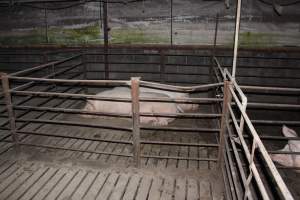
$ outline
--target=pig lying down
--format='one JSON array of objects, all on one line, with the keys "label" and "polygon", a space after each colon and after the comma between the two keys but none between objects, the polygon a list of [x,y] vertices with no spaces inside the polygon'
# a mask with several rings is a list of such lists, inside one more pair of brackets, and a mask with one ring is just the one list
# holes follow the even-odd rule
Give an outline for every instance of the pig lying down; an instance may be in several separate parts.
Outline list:
[{"label": "pig lying down", "polygon": [[[131,102],[118,102],[112,101],[92,100],[88,100],[83,110],[88,111],[93,111],[110,113],[114,113],[129,114],[132,112],[131,107]],[[180,112],[177,107],[178,107],[176,103],[156,102],[140,102],[140,112],[145,113],[162,113],[160,114],[176,113]],[[98,93],[97,96],[101,97],[122,98],[131,98],[131,89],[124,87],[115,87],[115,88]],[[158,126],[166,125],[176,118],[156,117],[146,117],[140,116],[140,122],[144,124],[150,124]],[[140,90],[140,97],[157,98],[170,98],[170,96],[166,94],[157,92],[154,90]],[[94,115],[80,115],[83,117],[90,118],[94,118],[99,117]],[[186,109],[186,107],[183,108]]]},{"label": "pig lying down", "polygon": [[[292,154],[272,154],[271,156],[272,160],[284,166],[291,167],[300,167],[300,155]],[[287,145],[282,149],[279,151],[300,152],[300,141],[298,140],[289,140]],[[297,133],[293,130],[285,126],[282,127],[282,132],[285,137],[298,137]],[[300,173],[300,170],[298,170],[296,171]]]},{"label": "pig lying down", "polygon": [[[158,93],[167,95],[170,99],[181,98],[189,98],[189,94],[185,93],[177,92],[167,91],[156,89],[140,87],[140,92],[145,92]],[[176,103],[176,104],[178,111],[183,113],[184,112],[190,111],[194,111],[198,109],[198,104],[184,104]]]}]

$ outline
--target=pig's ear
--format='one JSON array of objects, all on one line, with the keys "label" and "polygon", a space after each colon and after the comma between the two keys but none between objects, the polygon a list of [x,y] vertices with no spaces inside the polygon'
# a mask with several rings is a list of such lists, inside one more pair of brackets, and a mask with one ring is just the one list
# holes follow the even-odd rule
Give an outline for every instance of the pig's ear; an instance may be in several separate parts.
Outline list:
[{"label": "pig's ear", "polygon": [[282,131],[283,135],[286,137],[297,137],[297,133],[293,130],[284,125],[283,124]]}]

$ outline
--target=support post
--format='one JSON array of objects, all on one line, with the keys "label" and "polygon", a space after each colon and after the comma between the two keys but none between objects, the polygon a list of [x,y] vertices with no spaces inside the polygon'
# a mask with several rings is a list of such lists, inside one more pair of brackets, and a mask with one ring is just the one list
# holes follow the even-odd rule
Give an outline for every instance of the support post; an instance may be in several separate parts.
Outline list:
[{"label": "support post", "polygon": [[170,43],[172,47],[173,44],[173,0],[170,0]]},{"label": "support post", "polygon": [[236,73],[237,57],[238,52],[239,38],[240,23],[241,9],[241,0],[237,0],[236,17],[235,31],[234,44],[234,53],[233,57],[232,72],[232,76],[234,80],[235,78]]},{"label": "support post", "polygon": [[226,126],[226,120],[228,120],[229,112],[229,107],[231,100],[232,96],[231,98],[230,88],[231,82],[226,80],[224,82],[224,93],[223,102],[222,115],[220,129],[219,140],[218,159],[218,167],[221,168],[224,158],[224,150]]},{"label": "support post", "polygon": [[109,79],[109,72],[108,55],[108,23],[107,8],[107,4],[108,6],[107,0],[105,0],[102,5],[103,5],[103,23],[104,39],[104,68],[105,70],[104,79],[107,80]]},{"label": "support post", "polygon": [[139,86],[140,78],[136,77],[132,77],[131,80],[131,89],[132,105],[132,109],[133,131],[133,157],[135,165],[138,169],[140,166],[141,161],[140,142],[140,125],[139,100]]},{"label": "support post", "polygon": [[[214,36],[214,40],[212,52],[211,61],[211,66],[209,70],[210,82],[213,83],[215,82],[213,74],[214,70],[215,64],[214,58],[216,54],[216,46],[217,38],[218,26],[219,16],[217,13],[216,18],[215,31]],[[213,97],[217,96],[216,95],[216,91],[211,91],[211,92],[210,96]]]},{"label": "support post", "polygon": [[48,17],[47,8],[44,9],[45,21],[45,39],[46,43],[49,43],[48,28]]},{"label": "support post", "polygon": [[9,81],[8,77],[6,73],[0,73],[1,80],[2,84],[3,93],[7,111],[9,120],[11,136],[14,143],[15,151],[18,154],[20,152],[20,148],[19,144],[18,137],[16,130],[16,125],[14,112],[13,108],[11,95],[9,85]]},{"label": "support post", "polygon": [[165,54],[164,50],[159,50],[160,60],[160,82],[164,83],[165,81]]}]

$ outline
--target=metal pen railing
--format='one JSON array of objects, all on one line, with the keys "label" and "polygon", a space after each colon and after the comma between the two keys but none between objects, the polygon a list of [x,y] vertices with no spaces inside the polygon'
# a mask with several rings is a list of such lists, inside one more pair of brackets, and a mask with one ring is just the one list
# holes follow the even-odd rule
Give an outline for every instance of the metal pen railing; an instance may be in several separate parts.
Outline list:
[{"label": "metal pen railing", "polygon": [[[246,198],[253,199],[250,188],[250,184],[253,178],[254,178],[260,192],[262,199],[271,199],[270,193],[268,193],[265,185],[254,160],[256,151],[260,153],[262,159],[270,173],[270,175],[278,189],[280,196],[285,199],[293,199],[291,194],[270,157],[268,152],[262,142],[252,122],[248,116],[246,112],[248,101],[246,96],[236,81],[231,75],[227,69],[222,69],[222,68],[216,57],[213,57],[214,60],[221,75],[224,80],[228,81],[227,85],[230,87],[224,87],[224,95],[228,96],[228,92],[232,100],[225,102],[228,106],[229,111],[229,115],[227,123],[227,128],[230,132],[231,127],[237,134],[237,138],[233,138],[232,132],[229,136],[229,140],[231,141],[232,147],[239,171],[242,178],[242,182],[244,189],[244,193],[243,198]],[[242,165],[241,159],[238,153],[236,145],[237,140],[238,141],[238,145],[242,147],[242,150],[245,154],[250,173],[246,175]],[[244,127],[248,127],[247,128],[252,139],[252,143],[249,147],[245,140],[244,134]],[[238,120],[234,112],[234,108],[237,109],[240,114],[240,119]],[[229,147],[227,142],[227,146],[226,150],[229,151]],[[223,104],[223,109],[225,106]]]},{"label": "metal pen railing", "polygon": [[[59,79],[52,76],[38,78],[3,74],[1,76],[6,102],[11,112],[8,117],[11,125],[11,133],[14,134],[13,140],[17,150],[21,145],[34,146],[38,146],[46,148],[56,148],[55,146],[47,145],[41,145],[22,142],[19,135],[43,135],[44,133],[33,131],[25,131],[12,125],[17,122],[27,124],[33,123],[91,127],[126,131],[127,132],[132,132],[133,136],[133,141],[124,141],[101,139],[97,139],[94,141],[104,141],[125,144],[129,144],[133,145],[133,154],[115,154],[113,155],[133,157],[135,166],[140,166],[140,158],[147,158],[170,159],[186,160],[209,161],[218,162],[217,158],[207,158],[176,156],[163,156],[147,155],[141,154],[140,147],[141,144],[175,145],[182,146],[190,146],[205,147],[220,148],[218,144],[205,144],[177,142],[153,141],[142,140],[140,137],[140,130],[156,130],[171,131],[194,132],[213,132],[217,133],[221,129],[207,128],[173,127],[154,127],[141,125],[139,121],[140,116],[147,117],[190,118],[221,118],[222,114],[204,113],[170,113],[166,114],[156,113],[140,113],[138,103],[144,101],[179,103],[217,103],[223,100],[216,98],[180,98],[176,99],[164,98],[151,98],[139,97],[139,87],[147,87],[165,90],[181,92],[197,92],[222,86],[224,83],[218,83],[188,87],[160,84],[151,82],[141,81],[137,78],[132,78],[132,81],[112,80],[81,80]],[[93,112],[85,111],[77,109],[63,108],[57,108],[42,106],[26,106],[21,103],[13,104],[11,95],[26,96],[29,98],[36,96],[51,98],[74,99],[79,99],[83,100],[90,99],[116,101],[132,103],[132,114]],[[81,86],[131,86],[131,98],[110,98],[100,97],[96,95],[80,94],[76,94],[65,92],[33,91],[27,90],[28,83],[13,88],[9,88],[9,81],[17,81],[28,82],[34,84],[40,83],[47,84],[74,86],[74,84]],[[36,118],[32,119],[14,115],[15,110],[22,110],[26,112],[35,111],[74,114],[103,115],[108,116],[132,118],[132,128],[103,125],[88,123],[81,123],[70,121],[55,120],[53,119],[48,120]],[[46,68],[47,66],[40,66],[33,69],[30,69],[16,74],[21,75]],[[55,134],[47,134],[44,135],[55,137],[64,137],[66,136]],[[79,139],[88,140],[90,138],[81,137]],[[68,138],[79,138],[74,136],[68,136]],[[94,153],[105,154],[105,152],[93,152]],[[62,149],[67,150],[63,147],[57,147],[57,149]],[[76,151],[78,150],[69,148],[68,150]]]}]

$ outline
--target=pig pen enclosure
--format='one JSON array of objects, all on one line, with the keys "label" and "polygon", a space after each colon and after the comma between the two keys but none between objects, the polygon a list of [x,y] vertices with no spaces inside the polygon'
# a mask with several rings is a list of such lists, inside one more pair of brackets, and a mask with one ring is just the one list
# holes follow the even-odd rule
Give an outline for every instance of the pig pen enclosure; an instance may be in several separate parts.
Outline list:
[{"label": "pig pen enclosure", "polygon": [[[73,50],[63,55],[59,52],[43,54],[37,53],[41,63],[33,67],[8,74],[2,74],[1,129],[0,199],[245,199],[295,199],[299,197],[296,184],[298,175],[294,168],[281,166],[273,163],[269,155],[276,153],[287,143],[287,139],[280,135],[280,127],[284,124],[299,131],[299,89],[295,88],[299,85],[299,66],[292,66],[291,72],[285,74],[295,76],[292,82],[281,76],[277,78],[268,75],[279,69],[285,71],[282,66],[274,67],[265,71],[266,61],[262,62],[260,56],[240,55],[236,80],[230,75],[230,57],[227,52],[219,52],[212,56],[211,51],[145,48],[146,49],[112,49],[107,54],[98,48],[85,50]],[[139,102],[162,102],[186,104],[199,104],[199,108],[194,112],[159,113],[144,113],[139,111]],[[87,99],[120,102],[128,102],[132,107],[132,112],[125,114],[86,111],[82,109]],[[189,98],[147,98],[139,95],[140,88],[152,88],[189,94]],[[117,98],[99,97],[94,94],[120,85],[131,90],[131,98]],[[156,126],[140,123],[139,117],[166,117],[177,119],[165,126]],[[11,52],[1,52],[5,56],[13,55],[12,62],[17,62],[17,55]],[[81,113],[104,117],[91,119],[82,117]],[[292,63],[299,62],[299,57],[282,59]],[[263,72],[248,75],[260,67]],[[285,119],[282,115],[283,109],[287,113]],[[293,154],[300,152],[283,152]],[[256,66],[246,66],[250,63]]]}]

